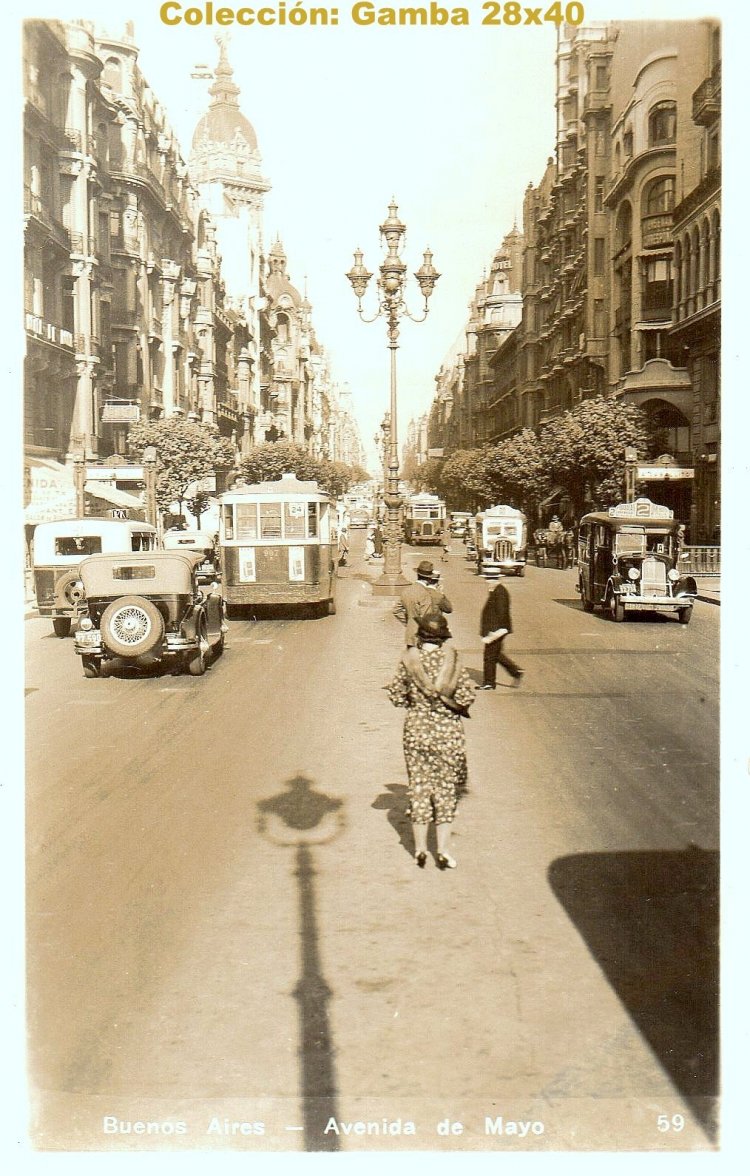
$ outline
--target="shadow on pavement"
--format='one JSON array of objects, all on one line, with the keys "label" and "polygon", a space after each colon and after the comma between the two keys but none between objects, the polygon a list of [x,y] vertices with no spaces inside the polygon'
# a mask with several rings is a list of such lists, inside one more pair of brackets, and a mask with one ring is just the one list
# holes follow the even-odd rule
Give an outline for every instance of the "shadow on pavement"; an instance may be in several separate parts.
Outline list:
[{"label": "shadow on pavement", "polygon": [[[635,620],[652,624],[679,623],[675,613],[644,610],[640,611],[633,610],[632,612],[627,612],[624,621],[618,624],[627,624]],[[570,598],[553,598],[552,602],[583,614],[580,597]],[[588,615],[597,622],[613,624],[607,612],[603,607]]]},{"label": "shadow on pavement", "polygon": [[411,823],[406,813],[408,798],[408,791],[406,785],[395,783],[386,785],[387,791],[379,795],[370,807],[374,809],[386,811],[389,823],[397,835],[402,848],[411,856],[414,851],[413,835],[411,829]]},{"label": "shadow on pavement", "polygon": [[286,791],[258,802],[258,830],[272,844],[295,850],[295,874],[298,884],[300,975],[293,992],[298,1006],[299,1030],[300,1087],[305,1151],[339,1151],[338,1133],[325,1134],[325,1126],[331,1116],[338,1118],[337,1101],[338,1096],[334,1045],[328,1010],[333,993],[323,973],[319,947],[318,908],[316,889],[315,847],[332,842],[345,829],[343,802],[315,789],[312,781],[302,774],[285,781]]},{"label": "shadow on pavement", "polygon": [[549,884],[646,1041],[710,1138],[716,1137],[715,1100],[719,1082],[719,855],[692,845],[681,851],[644,851],[574,855],[554,860],[548,871]]}]

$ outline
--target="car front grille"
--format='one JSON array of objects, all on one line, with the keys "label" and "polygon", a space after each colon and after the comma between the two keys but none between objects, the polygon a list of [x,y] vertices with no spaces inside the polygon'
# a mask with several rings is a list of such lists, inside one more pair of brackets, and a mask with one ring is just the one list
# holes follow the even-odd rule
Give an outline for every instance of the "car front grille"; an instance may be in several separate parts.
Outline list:
[{"label": "car front grille", "polygon": [[652,557],[648,557],[643,560],[641,567],[641,587],[643,596],[668,596],[666,567],[663,562]]}]

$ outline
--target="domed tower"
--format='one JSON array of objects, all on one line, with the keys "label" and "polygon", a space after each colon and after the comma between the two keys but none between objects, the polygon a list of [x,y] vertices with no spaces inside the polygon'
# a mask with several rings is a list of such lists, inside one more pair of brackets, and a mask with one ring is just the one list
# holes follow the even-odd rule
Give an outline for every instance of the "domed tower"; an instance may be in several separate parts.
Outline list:
[{"label": "domed tower", "polygon": [[[260,332],[259,311],[262,288],[263,236],[263,198],[272,185],[261,175],[261,158],[254,128],[239,108],[240,89],[233,80],[233,70],[228,60],[225,40],[219,39],[220,53],[214,81],[209,90],[211,99],[208,110],[195,127],[189,161],[189,175],[199,192],[201,204],[210,214],[216,226],[217,243],[227,298],[225,306],[245,313],[249,331],[250,392],[251,402],[242,409],[253,416],[260,410]],[[250,427],[242,435],[249,437]]]}]

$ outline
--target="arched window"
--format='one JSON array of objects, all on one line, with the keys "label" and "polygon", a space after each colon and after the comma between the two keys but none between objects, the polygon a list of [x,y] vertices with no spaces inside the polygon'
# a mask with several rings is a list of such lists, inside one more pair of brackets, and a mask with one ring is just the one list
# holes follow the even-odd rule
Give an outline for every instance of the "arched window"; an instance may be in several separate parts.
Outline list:
[{"label": "arched window", "polygon": [[122,93],[122,65],[119,59],[114,57],[110,57],[105,60],[102,76],[102,81],[116,93]]},{"label": "arched window", "polygon": [[677,116],[676,105],[673,101],[657,103],[650,111],[648,120],[649,136],[649,147],[658,146],[675,142],[676,136],[676,120]]},{"label": "arched window", "polygon": [[627,246],[630,242],[632,238],[632,211],[630,203],[626,201],[620,206],[617,216],[616,227],[616,248],[618,252]]},{"label": "arched window", "polygon": [[643,210],[645,215],[654,215],[673,212],[675,202],[675,178],[671,176],[661,176],[651,181],[644,190],[643,203]]},{"label": "arched window", "polygon": [[289,318],[285,315],[280,315],[277,317],[276,332],[276,337],[278,342],[282,344],[288,343],[289,339]]}]

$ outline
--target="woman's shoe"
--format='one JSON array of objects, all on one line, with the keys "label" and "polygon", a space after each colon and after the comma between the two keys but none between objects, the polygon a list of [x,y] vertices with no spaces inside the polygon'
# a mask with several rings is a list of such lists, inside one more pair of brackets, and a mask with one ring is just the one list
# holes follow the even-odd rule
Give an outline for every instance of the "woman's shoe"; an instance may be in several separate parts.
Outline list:
[{"label": "woman's shoe", "polygon": [[456,860],[449,856],[438,853],[436,859],[438,867],[442,870],[456,868],[457,864]]},{"label": "woman's shoe", "polygon": [[419,868],[424,868],[426,864],[427,856],[426,852],[422,851],[415,855],[415,859],[416,863]]}]

